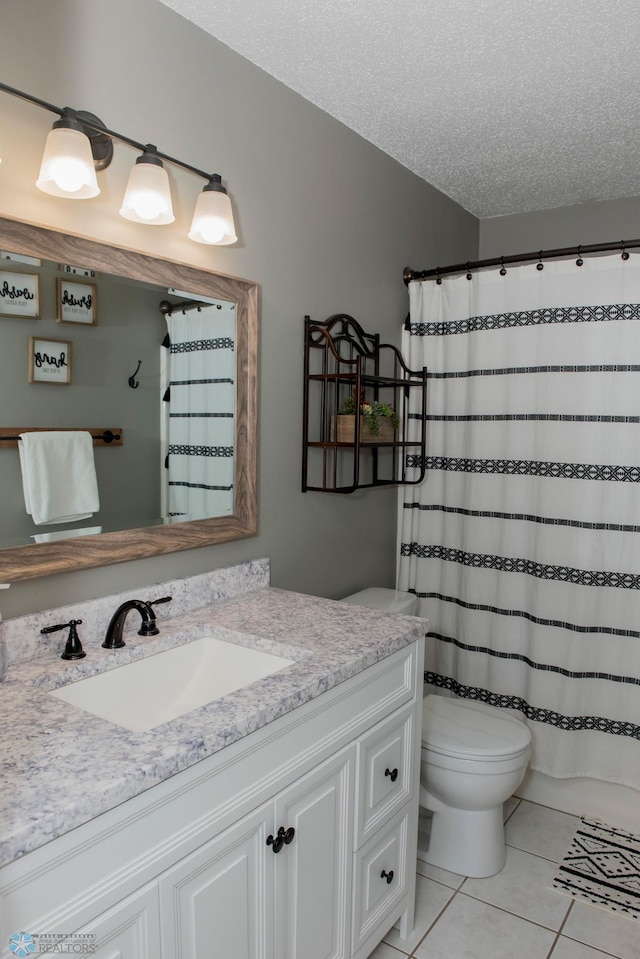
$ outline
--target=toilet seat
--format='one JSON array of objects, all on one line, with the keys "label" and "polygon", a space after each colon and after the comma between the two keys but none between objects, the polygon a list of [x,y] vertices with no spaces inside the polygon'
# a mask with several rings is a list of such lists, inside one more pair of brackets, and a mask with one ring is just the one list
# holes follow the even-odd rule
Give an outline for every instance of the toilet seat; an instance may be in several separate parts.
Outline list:
[{"label": "toilet seat", "polygon": [[486,761],[497,761],[522,755],[530,748],[531,734],[526,725],[515,717],[497,712],[496,708],[476,701],[446,698],[431,694],[425,697],[423,703],[422,746],[433,753],[465,760]]},{"label": "toilet seat", "polygon": [[415,615],[417,611],[418,599],[415,594],[389,588],[371,587],[349,595],[343,598],[342,602],[354,605],[359,605],[392,613],[398,613],[406,615]]}]

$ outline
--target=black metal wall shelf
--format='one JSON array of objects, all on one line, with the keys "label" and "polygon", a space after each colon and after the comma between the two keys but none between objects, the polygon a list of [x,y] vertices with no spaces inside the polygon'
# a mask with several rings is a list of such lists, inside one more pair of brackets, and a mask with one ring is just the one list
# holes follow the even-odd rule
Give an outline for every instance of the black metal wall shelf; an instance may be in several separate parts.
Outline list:
[{"label": "black metal wall shelf", "polygon": [[[379,334],[366,333],[352,316],[336,314],[321,322],[315,322],[305,316],[302,491],[350,493],[358,489],[418,484],[423,480],[426,467],[426,367],[415,371],[408,368],[396,346],[380,343]],[[399,417],[398,427],[393,429],[389,417],[382,418],[380,434],[372,436],[361,416],[344,414],[344,406],[349,397],[360,398],[360,403],[378,402],[390,405]]]}]

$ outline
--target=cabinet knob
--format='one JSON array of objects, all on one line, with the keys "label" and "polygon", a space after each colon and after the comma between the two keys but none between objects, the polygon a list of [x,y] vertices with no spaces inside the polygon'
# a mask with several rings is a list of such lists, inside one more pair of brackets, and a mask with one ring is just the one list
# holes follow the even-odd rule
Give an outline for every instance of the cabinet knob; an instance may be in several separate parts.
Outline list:
[{"label": "cabinet knob", "polygon": [[386,883],[390,885],[393,880],[394,876],[394,872],[395,871],[391,870],[387,873],[384,869],[381,873],[381,878],[386,879]]},{"label": "cabinet knob", "polygon": [[276,837],[271,834],[267,837],[266,844],[272,846],[272,850],[275,855],[280,852],[284,843],[284,835],[280,835],[280,831]]},{"label": "cabinet knob", "polygon": [[277,834],[275,837],[271,834],[267,837],[266,844],[272,847],[272,851],[276,854],[280,852],[284,844],[289,845],[292,841],[295,835],[295,831],[294,827],[289,827],[286,831],[284,827],[279,827]]},{"label": "cabinet knob", "polygon": [[397,767],[392,770],[386,767],[385,772],[385,776],[390,778],[392,782],[395,782],[398,776],[398,771]]}]

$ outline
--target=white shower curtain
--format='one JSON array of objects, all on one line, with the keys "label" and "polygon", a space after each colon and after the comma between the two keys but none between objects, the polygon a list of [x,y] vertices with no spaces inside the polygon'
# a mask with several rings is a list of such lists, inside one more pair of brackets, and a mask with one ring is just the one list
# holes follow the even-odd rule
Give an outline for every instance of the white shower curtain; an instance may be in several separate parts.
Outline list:
[{"label": "white shower curtain", "polygon": [[421,614],[430,620],[424,676],[430,691],[477,700],[517,712],[527,720],[533,735],[532,768],[556,777],[591,777],[640,787],[640,255],[623,260],[619,255],[585,258],[581,267],[574,260],[510,267],[504,277],[496,270],[476,273],[469,282],[465,275],[410,283],[410,324],[404,335],[403,352],[410,368],[429,367],[427,476],[422,486],[400,488],[398,588],[413,591],[421,598]]},{"label": "white shower curtain", "polygon": [[166,316],[170,343],[165,372],[168,389],[163,391],[166,442],[164,514],[168,522],[186,521],[233,514],[233,496],[235,417],[235,339],[236,317],[234,303],[223,302],[175,312]]}]

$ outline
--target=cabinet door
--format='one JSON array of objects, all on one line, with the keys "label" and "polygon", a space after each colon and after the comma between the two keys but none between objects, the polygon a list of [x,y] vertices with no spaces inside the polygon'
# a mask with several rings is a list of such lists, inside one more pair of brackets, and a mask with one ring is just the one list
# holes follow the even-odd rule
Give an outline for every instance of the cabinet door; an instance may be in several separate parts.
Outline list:
[{"label": "cabinet door", "polygon": [[355,747],[348,747],[307,774],[278,796],[275,802],[275,827],[296,830],[292,841],[273,856],[276,861],[276,917],[275,942],[277,959],[339,959],[349,955],[349,945],[353,834],[353,778]]},{"label": "cabinet door", "polygon": [[38,955],[45,957],[53,957],[63,953],[74,954],[90,954],[99,959],[156,959],[160,954],[160,926],[157,883],[154,881],[125,899],[79,930],[70,938],[42,935],[37,939]]},{"label": "cabinet door", "polygon": [[[271,852],[266,844],[267,828],[272,822],[272,804],[268,802],[187,857],[162,875],[160,884],[162,959],[273,959],[273,890]],[[265,881],[267,868],[269,872],[269,881]]]}]

